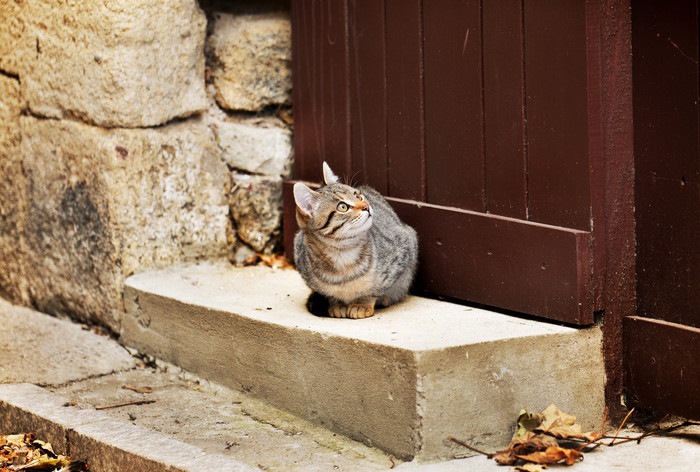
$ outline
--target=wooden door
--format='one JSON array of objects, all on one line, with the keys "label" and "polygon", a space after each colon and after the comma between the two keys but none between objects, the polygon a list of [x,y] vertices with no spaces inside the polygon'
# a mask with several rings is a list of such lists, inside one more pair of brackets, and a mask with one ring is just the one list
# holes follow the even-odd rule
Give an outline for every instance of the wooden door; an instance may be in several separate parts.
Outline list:
[{"label": "wooden door", "polygon": [[698,0],[656,1],[632,2],[634,113],[634,137],[636,180],[637,264],[637,316],[626,318],[624,324],[626,391],[628,404],[700,419],[700,137],[698,25]]},{"label": "wooden door", "polygon": [[[510,1],[448,0],[293,0],[295,179],[319,182],[323,160],[349,181],[372,185],[388,197],[401,217],[419,231],[421,256],[415,289],[580,325],[590,324],[601,305],[602,250],[597,236],[604,226],[600,104],[598,2],[547,0]],[[285,185],[285,238],[288,251],[295,227],[291,183]]]}]

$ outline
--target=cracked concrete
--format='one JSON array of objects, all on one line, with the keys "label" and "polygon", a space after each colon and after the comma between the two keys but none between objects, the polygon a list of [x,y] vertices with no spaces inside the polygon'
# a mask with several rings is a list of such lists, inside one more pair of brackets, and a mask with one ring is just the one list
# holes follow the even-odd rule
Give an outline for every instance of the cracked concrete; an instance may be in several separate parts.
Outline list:
[{"label": "cracked concrete", "polygon": [[41,385],[60,385],[74,381],[134,368],[137,362],[125,349],[107,337],[95,335],[80,325],[48,316],[26,308],[14,306],[0,298],[0,360],[0,379],[4,383],[16,383],[29,382]]},{"label": "cracked concrete", "polygon": [[[0,298],[0,435],[28,429],[47,436],[57,449],[65,451],[70,441],[70,452],[77,458],[85,458],[95,466],[93,470],[245,470],[245,465],[262,470],[285,471],[385,470],[392,464],[387,454],[334,433],[270,406],[245,394],[202,379],[175,366],[144,356],[136,356],[109,337],[98,334],[78,324],[12,305]],[[125,406],[96,411],[94,407],[107,407],[140,400],[155,400],[151,404]],[[150,447],[144,447],[144,443],[160,444],[166,457],[154,457]],[[119,462],[130,465],[128,469],[119,469]],[[153,392],[140,393],[123,386]],[[23,382],[44,386],[41,390]],[[109,465],[110,456],[118,463]]]}]

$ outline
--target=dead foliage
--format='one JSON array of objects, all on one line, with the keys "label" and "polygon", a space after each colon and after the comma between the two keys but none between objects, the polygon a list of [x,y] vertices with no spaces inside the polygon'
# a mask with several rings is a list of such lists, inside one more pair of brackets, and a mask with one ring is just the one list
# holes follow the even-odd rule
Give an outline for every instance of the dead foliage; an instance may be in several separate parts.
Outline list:
[{"label": "dead foliage", "polygon": [[607,447],[631,441],[640,441],[645,437],[663,432],[668,432],[691,423],[687,422],[665,428],[658,427],[634,437],[621,437],[620,432],[635,409],[632,409],[623,420],[613,436],[606,434],[607,412],[605,413],[600,433],[594,431],[584,432],[580,424],[576,423],[576,417],[568,414],[552,404],[541,413],[532,413],[522,409],[516,422],[516,431],[507,449],[493,453],[484,452],[450,435],[449,440],[470,450],[484,455],[502,465],[515,466],[516,471],[539,472],[554,464],[573,465],[583,459],[583,454],[603,445]]},{"label": "dead foliage", "polygon": [[29,472],[42,471],[69,472],[87,471],[89,466],[83,461],[73,461],[67,456],[55,453],[51,444],[37,439],[35,434],[31,433],[26,434],[0,435],[0,472],[6,472],[25,471]]},{"label": "dead foliage", "polygon": [[251,265],[264,265],[276,269],[291,269],[295,266],[283,255],[277,254],[266,255],[266,254],[257,253],[245,260],[244,265],[248,266]]}]

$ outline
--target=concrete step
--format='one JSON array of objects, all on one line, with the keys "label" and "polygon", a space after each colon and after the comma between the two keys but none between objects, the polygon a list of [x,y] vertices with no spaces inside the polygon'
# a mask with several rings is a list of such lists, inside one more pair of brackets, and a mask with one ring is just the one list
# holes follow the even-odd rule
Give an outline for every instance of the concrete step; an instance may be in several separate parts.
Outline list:
[{"label": "concrete step", "polygon": [[125,349],[114,340],[85,329],[77,324],[9,304],[0,300],[0,434],[34,432],[41,439],[52,443],[57,452],[67,453],[75,459],[87,460],[91,470],[98,472],[248,471],[259,470],[302,472],[387,470],[393,462],[387,454],[324,429],[242,393],[202,379],[175,366]]},{"label": "concrete step", "polygon": [[465,454],[463,450],[446,439],[450,434],[488,451],[507,446],[518,410],[542,411],[550,402],[578,416],[585,429],[598,426],[604,409],[603,392],[604,378],[600,328],[577,329],[510,316],[451,303],[415,297],[364,320],[317,318],[306,312],[304,304],[309,292],[297,272],[264,267],[232,268],[225,260],[172,267],[164,270],[138,274],[128,279],[125,295],[126,314],[122,324],[121,341],[127,345],[283,409],[323,427],[381,449],[402,459],[437,460]]}]

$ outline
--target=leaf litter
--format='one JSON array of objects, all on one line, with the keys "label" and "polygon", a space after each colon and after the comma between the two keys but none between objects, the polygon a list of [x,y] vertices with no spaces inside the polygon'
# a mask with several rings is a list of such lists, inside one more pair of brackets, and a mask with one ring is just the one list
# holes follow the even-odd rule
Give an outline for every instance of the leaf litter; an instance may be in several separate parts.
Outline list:
[{"label": "leaf litter", "polygon": [[26,434],[0,435],[0,472],[10,472],[21,471],[32,472],[39,471],[72,472],[85,471],[89,470],[87,464],[83,461],[75,461],[67,456],[55,453],[51,444],[37,439],[35,434],[31,433]]},{"label": "leaf litter", "polygon": [[[549,465],[560,464],[571,466],[584,459],[582,455],[602,445],[609,446],[631,441],[639,442],[645,437],[663,432],[667,432],[690,423],[688,421],[668,428],[649,430],[635,437],[619,437],[620,432],[633,412],[634,407],[623,420],[614,435],[606,435],[605,425],[609,416],[606,409],[600,433],[594,431],[584,432],[580,424],[576,423],[576,417],[564,412],[551,403],[542,413],[532,413],[522,409],[516,421],[516,431],[507,449],[493,453],[484,452],[450,435],[449,440],[470,450],[486,456],[501,465],[515,466],[515,471],[532,472],[540,472],[547,469]],[[607,444],[602,441],[610,439]]]}]

